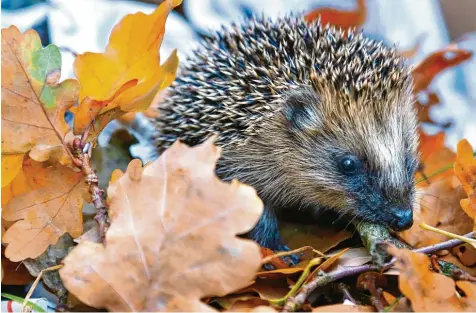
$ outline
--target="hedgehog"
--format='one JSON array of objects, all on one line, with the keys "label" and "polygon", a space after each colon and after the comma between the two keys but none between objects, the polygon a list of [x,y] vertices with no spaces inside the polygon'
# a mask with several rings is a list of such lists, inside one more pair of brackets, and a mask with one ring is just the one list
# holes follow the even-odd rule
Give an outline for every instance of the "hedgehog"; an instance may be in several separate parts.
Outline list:
[{"label": "hedgehog", "polygon": [[177,139],[191,146],[199,144],[211,136],[216,136],[215,143],[222,147],[222,155],[217,164],[216,174],[225,181],[235,179],[254,187],[264,203],[264,212],[258,223],[248,235],[262,246],[275,250],[289,250],[280,237],[275,210],[329,210],[354,222],[363,221],[384,225],[397,232],[410,228],[413,222],[414,175],[418,165],[418,143],[416,110],[413,103],[411,71],[404,58],[398,55],[395,47],[365,37],[362,32],[346,31],[316,21],[308,24],[300,15],[291,14],[273,20],[265,17],[253,17],[241,23],[224,26],[213,35],[205,39],[181,67],[179,75],[167,92],[167,97],[159,106],[159,117],[153,120],[155,131],[153,136],[159,155]]}]

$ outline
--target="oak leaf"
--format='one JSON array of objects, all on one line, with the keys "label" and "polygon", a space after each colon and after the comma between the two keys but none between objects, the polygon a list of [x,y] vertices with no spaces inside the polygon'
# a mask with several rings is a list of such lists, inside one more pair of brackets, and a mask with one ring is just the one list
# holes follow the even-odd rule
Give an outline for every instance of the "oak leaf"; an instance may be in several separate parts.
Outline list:
[{"label": "oak leaf", "polygon": [[446,236],[425,230],[419,226],[421,222],[440,229],[460,235],[464,235],[472,230],[473,222],[465,213],[461,208],[459,204],[461,199],[463,199],[465,194],[463,189],[455,177],[440,179],[433,182],[427,187],[423,188],[417,188],[414,206],[414,225],[408,230],[399,233],[399,237],[403,239],[413,247],[418,248],[435,244],[448,240]]},{"label": "oak leaf", "polygon": [[413,68],[412,73],[414,80],[414,92],[417,92],[428,88],[428,87],[438,73],[446,69],[457,65],[467,60],[472,57],[472,52],[467,50],[460,49],[454,44],[453,44],[443,49],[435,52],[431,54]]},{"label": "oak leaf", "polygon": [[[4,255],[14,262],[37,257],[47,249],[49,245],[55,244],[66,231],[74,238],[80,236],[83,230],[82,217],[82,207],[85,200],[89,201],[88,187],[81,172],[75,172],[71,168],[57,164],[51,167],[43,163],[39,164],[32,161],[28,166],[24,164],[25,177],[23,182],[27,184],[19,195],[12,198],[4,208],[2,218],[8,221],[16,222],[8,228],[2,238],[2,242],[8,244]],[[37,186],[33,188],[29,187],[29,182]]]},{"label": "oak leaf", "polygon": [[3,155],[2,158],[1,162],[2,168],[2,188],[6,186],[11,183],[11,182],[17,175],[20,172],[24,156],[24,154],[13,154],[11,155]]},{"label": "oak leaf", "polygon": [[321,23],[324,27],[328,24],[339,27],[344,30],[351,28],[357,28],[363,25],[366,19],[367,15],[366,0],[357,0],[357,8],[352,11],[346,11],[330,8],[318,8],[312,11],[305,15],[305,19],[307,22],[311,22],[319,18]]},{"label": "oak leaf", "polygon": [[5,207],[12,198],[27,192],[38,189],[45,186],[48,183],[47,178],[47,174],[42,167],[38,163],[27,157],[21,165],[21,169],[14,179],[7,186],[3,187],[1,192],[2,200],[1,198],[2,207]]},{"label": "oak leaf", "polygon": [[[65,144],[69,128],[64,119],[65,112],[73,105],[77,98],[79,90],[79,86],[76,80],[69,79],[59,83],[59,74],[61,70],[61,55],[57,47],[52,45],[42,48],[40,37],[34,30],[28,30],[23,34],[14,26],[2,30],[2,80],[1,84],[2,92],[2,155],[26,154],[33,149],[31,157],[39,161],[43,161],[54,155],[61,163],[66,164],[72,162]],[[21,164],[22,160],[19,156],[16,160],[16,169]],[[2,181],[2,187],[6,185]]]},{"label": "oak leaf", "polygon": [[433,135],[428,135],[420,130],[420,137],[419,152],[421,153],[420,158],[420,166],[415,176],[416,184],[419,187],[428,187],[433,182],[443,179],[449,179],[454,177],[454,173],[451,169],[451,164],[455,161],[456,157],[455,153],[444,145],[445,136],[443,132]]},{"label": "oak leaf", "polygon": [[[167,0],[162,2],[154,12],[150,14],[139,13],[127,15],[114,28],[111,33],[105,53],[85,53],[77,57],[74,64],[74,71],[81,85],[79,97],[79,106],[73,109],[75,115],[74,130],[75,134],[83,133],[94,121],[93,131],[89,134],[94,138],[108,122],[130,111],[143,111],[148,107],[159,90],[166,88],[173,82],[178,65],[178,58],[175,50],[161,66],[159,56],[159,49],[164,35],[166,18],[172,9],[180,4],[182,0]],[[97,118],[102,116],[102,121],[98,122]]]},{"label": "oak leaf", "polygon": [[476,230],[476,158],[473,153],[473,148],[465,138],[457,144],[457,156],[454,165],[454,171],[461,183],[468,197],[460,202],[461,206],[465,212],[474,222],[473,230]]},{"label": "oak leaf", "polygon": [[389,253],[396,257],[395,267],[400,271],[399,282],[399,289],[411,302],[412,307],[415,312],[428,311],[457,311],[470,312],[476,310],[476,301],[472,300],[476,294],[476,286],[468,282],[457,282],[457,286],[464,291],[465,296],[457,296],[455,288],[455,282],[449,277],[430,271],[429,262],[429,257],[421,253],[416,253],[406,249],[399,249],[395,247],[389,247]]},{"label": "oak leaf", "polygon": [[2,245],[1,261],[2,269],[3,273],[1,282],[5,285],[25,285],[35,280],[35,278],[33,277],[22,263],[18,263],[12,262],[8,259],[4,257],[4,248]]},{"label": "oak leaf", "polygon": [[115,174],[115,180],[108,189],[111,225],[106,235],[106,245],[83,241],[66,257],[60,275],[67,289],[88,305],[113,311],[182,311],[213,310],[199,300],[205,296],[224,295],[247,285],[253,278],[260,266],[261,256],[259,246],[250,240],[237,238],[236,235],[249,231],[257,223],[264,206],[253,188],[234,181],[230,183],[221,182],[215,175],[215,164],[222,150],[209,141],[190,149],[178,141],[157,160],[143,168],[138,160],[131,161],[125,174]]}]

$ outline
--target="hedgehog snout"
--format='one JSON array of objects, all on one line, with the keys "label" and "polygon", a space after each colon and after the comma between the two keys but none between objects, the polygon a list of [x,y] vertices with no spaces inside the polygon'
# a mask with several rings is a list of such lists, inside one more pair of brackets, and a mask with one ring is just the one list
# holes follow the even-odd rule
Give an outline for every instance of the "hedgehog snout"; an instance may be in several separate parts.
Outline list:
[{"label": "hedgehog snout", "polygon": [[390,213],[393,217],[392,221],[389,226],[394,230],[397,231],[401,231],[409,229],[413,224],[413,212],[411,207],[409,208],[403,207],[405,208],[399,207],[393,207],[391,208],[390,209]]}]

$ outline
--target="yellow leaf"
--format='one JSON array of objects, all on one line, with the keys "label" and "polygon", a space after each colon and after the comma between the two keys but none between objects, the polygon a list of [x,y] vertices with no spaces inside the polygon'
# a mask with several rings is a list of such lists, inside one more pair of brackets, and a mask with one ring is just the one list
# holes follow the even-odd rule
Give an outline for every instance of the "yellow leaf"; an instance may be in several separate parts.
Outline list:
[{"label": "yellow leaf", "polygon": [[40,164],[33,168],[25,176],[34,182],[41,181],[41,188],[24,192],[10,200],[2,212],[2,218],[8,221],[16,221],[13,225],[9,227],[3,237],[2,242],[8,244],[4,255],[14,262],[37,257],[47,249],[49,245],[56,243],[61,235],[67,232],[74,238],[80,236],[83,230],[82,217],[82,207],[85,200],[89,200],[88,187],[81,172],[76,172],[69,168],[61,165],[44,167]]},{"label": "yellow leaf", "polygon": [[23,162],[24,154],[16,154],[12,155],[3,155],[1,160],[2,166],[2,188],[8,185],[16,176],[20,170]]},{"label": "yellow leaf", "polygon": [[473,149],[467,140],[463,139],[457,144],[457,157],[454,166],[454,171],[461,183],[468,197],[468,198],[461,201],[461,206],[467,215],[473,219],[474,223],[473,230],[476,230],[476,158],[473,154]]},{"label": "yellow leaf", "polygon": [[[113,28],[105,53],[87,53],[77,56],[74,65],[75,73],[81,85],[79,100],[79,105],[76,109],[75,125],[74,129],[75,133],[81,133],[99,116],[111,110],[119,109],[124,112],[145,110],[149,105],[159,90],[166,88],[175,79],[175,75],[178,65],[178,59],[175,50],[164,64],[160,66],[159,49],[164,35],[166,18],[172,9],[181,3],[181,0],[166,0],[151,14],[138,13],[127,15]],[[100,125],[104,127],[111,119]],[[100,131],[100,129],[94,129],[94,134]]]}]

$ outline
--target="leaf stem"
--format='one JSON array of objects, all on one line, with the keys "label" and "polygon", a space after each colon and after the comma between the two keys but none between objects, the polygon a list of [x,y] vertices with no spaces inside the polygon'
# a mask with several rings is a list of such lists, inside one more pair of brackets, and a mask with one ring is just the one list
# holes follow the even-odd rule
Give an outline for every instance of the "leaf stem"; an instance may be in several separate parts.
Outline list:
[{"label": "leaf stem", "polygon": [[419,226],[424,229],[432,231],[446,236],[455,239],[459,240],[472,245],[476,247],[476,240],[471,238],[467,238],[466,236],[462,236],[445,231],[444,230],[433,227],[422,222]]},{"label": "leaf stem", "polygon": [[21,309],[21,312],[25,312],[25,307],[29,302],[29,300],[33,292],[36,288],[40,281],[43,275],[43,273],[60,269],[60,268],[64,266],[62,264],[58,265],[52,266],[41,271],[30,288],[26,296],[23,301]]}]

